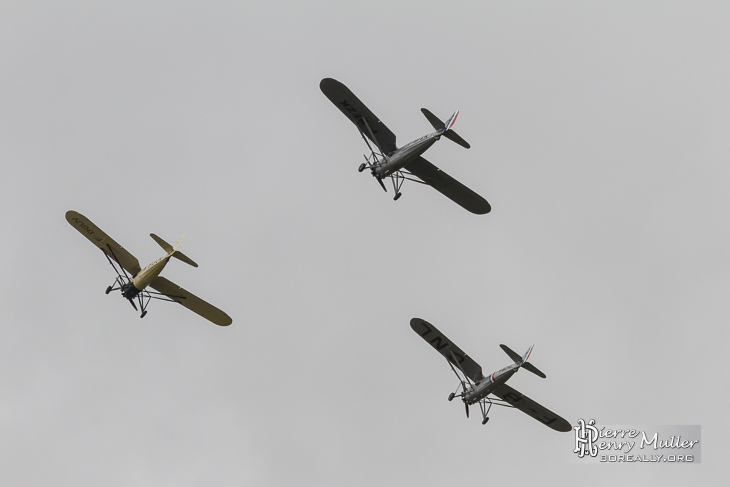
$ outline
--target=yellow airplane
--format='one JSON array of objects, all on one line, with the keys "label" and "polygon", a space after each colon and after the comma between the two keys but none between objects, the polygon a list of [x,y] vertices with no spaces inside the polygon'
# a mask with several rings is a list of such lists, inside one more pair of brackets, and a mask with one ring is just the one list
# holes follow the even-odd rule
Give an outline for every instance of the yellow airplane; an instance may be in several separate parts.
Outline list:
[{"label": "yellow airplane", "polygon": [[[139,311],[135,302],[135,298],[141,309],[141,319],[147,314],[146,307],[152,299],[176,302],[214,323],[220,326],[229,326],[233,320],[224,312],[161,276],[160,274],[170,259],[174,257],[194,267],[199,267],[194,261],[178,250],[184,235],[173,247],[155,234],[149,234],[165,251],[164,255],[142,269],[137,258],[103,232],[86,217],[75,211],[69,210],[65,215],[68,222],[103,252],[117,274],[114,284],[106,288],[106,295],[115,290],[120,290],[122,295],[131,303],[135,310]],[[148,290],[153,287],[156,291]]]}]

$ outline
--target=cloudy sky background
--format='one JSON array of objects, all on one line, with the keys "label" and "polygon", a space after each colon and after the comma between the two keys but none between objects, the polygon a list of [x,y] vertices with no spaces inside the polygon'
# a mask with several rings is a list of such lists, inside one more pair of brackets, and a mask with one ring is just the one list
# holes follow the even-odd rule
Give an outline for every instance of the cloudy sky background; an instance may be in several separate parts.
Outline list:
[{"label": "cloudy sky background", "polygon": [[[6,224],[0,244],[2,255],[0,367],[0,479],[4,485],[186,485],[337,486],[532,483],[562,485],[590,479],[594,485],[642,483],[721,485],[730,448],[726,411],[730,393],[725,355],[730,309],[730,138],[730,5],[720,2],[220,2],[4,2],[0,8],[0,156],[5,170],[0,189]],[[509,384],[571,421],[594,418],[601,424],[702,424],[702,465],[576,465],[570,462],[573,434],[554,432],[520,412],[498,408],[487,426],[465,419],[461,405],[445,401],[456,383],[445,363],[407,324],[414,315],[429,320],[490,372],[510,363],[499,343],[521,352],[535,342],[532,360],[549,378],[518,373]],[[397,204],[358,166],[365,148],[355,128],[321,93],[317,84],[325,76],[345,82],[396,134],[401,145],[432,130],[418,109],[425,106],[444,119],[460,108],[456,131],[473,145],[468,151],[444,139],[425,157],[490,200],[492,214],[474,216],[429,188],[409,183]],[[173,242],[186,232],[182,250],[201,265],[197,270],[173,261],[163,275],[230,313],[234,321],[230,328],[217,328],[180,306],[154,302],[143,321],[118,294],[103,295],[114,275],[100,252],[64,221],[69,208],[83,213],[146,264],[162,254],[149,232]]]}]

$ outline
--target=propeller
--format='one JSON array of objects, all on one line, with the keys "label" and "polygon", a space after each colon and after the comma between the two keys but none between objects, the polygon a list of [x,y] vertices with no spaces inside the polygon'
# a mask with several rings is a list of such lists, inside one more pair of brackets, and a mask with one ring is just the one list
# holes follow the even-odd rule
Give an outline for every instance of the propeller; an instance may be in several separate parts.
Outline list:
[{"label": "propeller", "polygon": [[138,312],[138,309],[133,300],[131,299],[129,299],[130,304],[132,305],[136,312],[137,310]]},{"label": "propeller", "polygon": [[374,168],[372,171],[372,175],[374,176],[385,192],[387,192],[387,190],[384,184],[382,177],[378,176]]},{"label": "propeller", "polygon": [[469,405],[466,400],[467,392],[466,386],[464,381],[461,381],[461,382],[463,393],[462,399],[465,405],[465,407],[466,417],[469,418]]}]

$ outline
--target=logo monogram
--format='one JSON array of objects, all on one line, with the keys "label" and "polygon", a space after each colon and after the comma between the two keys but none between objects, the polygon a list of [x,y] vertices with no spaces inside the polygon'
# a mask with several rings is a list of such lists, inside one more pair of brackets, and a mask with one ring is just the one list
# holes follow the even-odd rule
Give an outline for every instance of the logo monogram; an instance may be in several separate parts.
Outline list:
[{"label": "logo monogram", "polygon": [[587,424],[583,419],[578,419],[578,425],[574,427],[576,435],[575,438],[575,446],[574,453],[578,453],[578,457],[583,458],[587,453],[592,457],[596,457],[598,453],[598,448],[594,443],[598,440],[599,432],[595,425],[595,420],[591,419]]}]

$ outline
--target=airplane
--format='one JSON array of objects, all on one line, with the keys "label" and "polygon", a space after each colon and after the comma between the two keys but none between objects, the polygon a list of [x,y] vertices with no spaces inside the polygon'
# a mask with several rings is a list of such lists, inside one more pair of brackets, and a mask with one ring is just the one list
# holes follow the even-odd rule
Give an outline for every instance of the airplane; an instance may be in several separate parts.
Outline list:
[{"label": "airplane", "polygon": [[[154,234],[149,235],[166,251],[164,255],[142,269],[137,258],[103,232],[87,218],[78,212],[70,210],[64,214],[68,222],[102,251],[117,274],[114,283],[106,288],[106,295],[115,290],[120,290],[123,297],[129,301],[136,311],[140,311],[134,301],[138,301],[141,311],[140,318],[144,318],[147,313],[147,306],[152,299],[179,303],[189,309],[219,326],[229,326],[233,320],[224,312],[161,276],[161,272],[172,256],[194,267],[198,267],[197,263],[178,250],[184,236],[173,246]],[[148,290],[153,287],[156,291]]]},{"label": "airplane", "polygon": [[[368,147],[370,155],[365,155],[365,162],[359,166],[358,171],[362,172],[367,168],[387,193],[383,179],[390,177],[395,193],[394,200],[398,200],[401,195],[400,190],[405,180],[412,181],[430,186],[472,213],[485,214],[491,212],[491,206],[485,199],[450,176],[423,158],[422,154],[443,136],[468,149],[470,145],[451,129],[460,111],[454,113],[447,122],[443,122],[426,108],[420,109],[436,131],[412,141],[399,149],[396,145],[396,136],[342,83],[331,78],[325,78],[320,83],[320,89],[329,100],[349,119],[355,124]],[[371,145],[368,139],[376,146]]]},{"label": "airplane", "polygon": [[[509,379],[522,368],[542,378],[547,376],[528,361],[533,348],[532,345],[522,357],[505,345],[499,345],[513,361],[513,363],[487,376],[483,376],[481,366],[443,335],[435,326],[420,318],[413,318],[410,322],[411,328],[435,349],[445,357],[452,370],[457,376],[460,383],[456,391],[447,396],[450,402],[456,397],[461,398],[465,406],[467,419],[469,415],[469,406],[478,403],[483,417],[482,425],[489,421],[488,414],[493,404],[518,409],[536,419],[556,431],[569,432],[572,428],[569,422],[506,384]],[[489,395],[497,396],[490,399]]]}]

